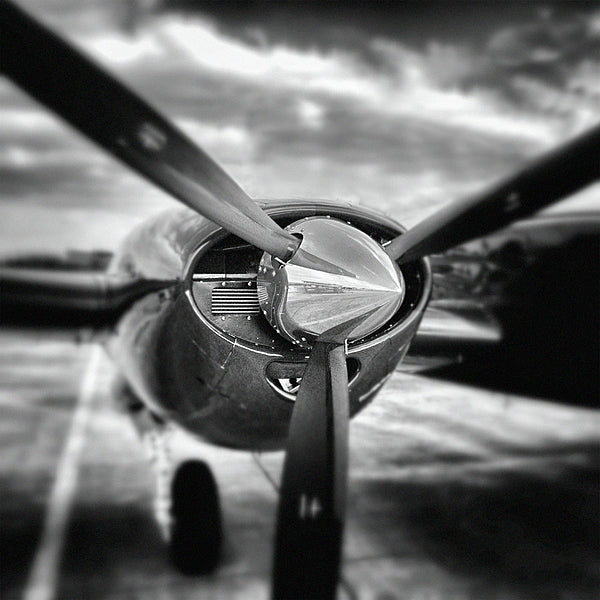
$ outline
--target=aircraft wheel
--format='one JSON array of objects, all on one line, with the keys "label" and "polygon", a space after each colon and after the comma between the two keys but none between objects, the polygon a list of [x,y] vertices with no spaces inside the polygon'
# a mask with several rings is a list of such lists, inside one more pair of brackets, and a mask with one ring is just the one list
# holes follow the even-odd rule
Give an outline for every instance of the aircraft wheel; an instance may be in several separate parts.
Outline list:
[{"label": "aircraft wheel", "polygon": [[178,468],[172,483],[172,499],[171,514],[172,518],[170,548],[171,560],[181,572],[191,575],[205,574],[214,570],[220,560],[222,538],[221,517],[218,492],[216,482],[208,466],[202,461],[191,460],[184,463]]}]

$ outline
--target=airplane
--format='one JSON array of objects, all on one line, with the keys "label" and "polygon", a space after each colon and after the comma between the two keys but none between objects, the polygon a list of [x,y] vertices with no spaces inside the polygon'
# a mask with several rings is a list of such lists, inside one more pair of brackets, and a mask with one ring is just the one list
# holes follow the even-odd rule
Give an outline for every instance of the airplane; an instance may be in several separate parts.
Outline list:
[{"label": "airplane", "polygon": [[[426,374],[493,386],[517,371],[516,386],[529,384],[536,374],[551,385],[540,393],[594,404],[598,397],[598,215],[532,216],[539,210],[591,184],[600,177],[600,125],[593,128],[482,191],[448,205],[408,230],[391,218],[370,209],[321,200],[256,202],[213,160],[161,114],[72,45],[8,0],[0,0],[0,72],[103,149],[186,205],[153,217],[131,232],[111,258],[106,271],[31,267],[7,263],[0,266],[2,325],[74,331],[85,326],[92,329],[119,370],[118,392],[134,418],[148,428],[173,423],[210,444],[250,451],[285,449],[276,531],[272,581],[272,598],[335,598],[343,540],[347,477],[349,420],[370,404],[406,355],[446,357]],[[170,549],[174,564],[186,573],[207,573],[218,565],[222,536],[218,491],[208,466],[198,460],[179,466],[171,486]]]}]

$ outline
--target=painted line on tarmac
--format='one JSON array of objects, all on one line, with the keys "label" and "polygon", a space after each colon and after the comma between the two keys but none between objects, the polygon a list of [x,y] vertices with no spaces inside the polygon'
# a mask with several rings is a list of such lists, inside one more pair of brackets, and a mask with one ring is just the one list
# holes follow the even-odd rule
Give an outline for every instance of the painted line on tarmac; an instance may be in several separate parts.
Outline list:
[{"label": "painted line on tarmac", "polygon": [[76,408],[57,469],[56,476],[49,500],[49,504],[40,543],[36,553],[23,595],[23,600],[52,600],[57,592],[58,576],[68,522],[77,485],[80,458],[84,444],[88,421],[90,416],[102,351],[101,346],[95,346],[91,352],[78,395]]}]

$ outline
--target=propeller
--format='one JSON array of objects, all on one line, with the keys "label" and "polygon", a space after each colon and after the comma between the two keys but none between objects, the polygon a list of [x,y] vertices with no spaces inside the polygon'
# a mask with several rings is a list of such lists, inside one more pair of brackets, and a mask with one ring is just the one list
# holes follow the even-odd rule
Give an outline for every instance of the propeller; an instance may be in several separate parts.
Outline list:
[{"label": "propeller", "polygon": [[[291,598],[334,599],[340,563],[347,473],[349,396],[343,344],[355,328],[366,321],[377,309],[365,307],[364,313],[347,322],[342,311],[334,311],[341,323],[317,338],[298,393],[290,427],[280,495],[273,575],[273,596],[275,600]],[[386,248],[387,256],[405,263],[433,252],[439,252],[460,243],[495,230],[589,184],[600,176],[600,126],[537,161],[516,175],[472,198],[452,204],[392,241]],[[277,293],[264,284],[264,295],[280,317],[294,311],[284,304],[274,302],[303,287],[309,277],[304,273],[297,282],[293,270],[295,257],[279,269],[285,272],[285,292]],[[335,240],[333,254],[344,251],[350,244]],[[310,242],[309,221],[302,221],[305,240]],[[366,254],[353,256],[362,264],[371,264]],[[328,253],[327,259],[336,265],[341,262]],[[277,273],[272,271],[273,280],[277,281]],[[334,236],[332,227],[326,237]]]},{"label": "propeller", "polygon": [[344,345],[336,342],[317,341],[314,346],[299,389],[291,421],[280,494],[273,575],[273,599],[334,598],[338,579],[344,521],[348,452],[348,381]]},{"label": "propeller", "polygon": [[220,166],[172,124],[146,103],[72,46],[11,3],[1,0],[0,7],[2,34],[0,41],[0,70],[26,91],[62,117],[73,126],[138,172],[193,209],[254,245],[284,260],[290,257],[299,246],[299,241],[276,224],[239,186]]},{"label": "propeller", "polygon": [[[364,266],[370,264],[368,244],[360,244],[364,251],[344,260],[339,258],[350,249],[349,237],[361,233],[351,227],[332,242],[333,225],[315,238],[314,246],[307,245],[308,230],[304,231],[303,248],[295,236],[279,227],[220,166],[154,109],[69,44],[8,1],[0,0],[0,71],[96,143],[191,208],[279,260],[271,271],[281,286],[272,285],[273,294],[287,300],[287,294],[329,293],[332,276],[337,277],[337,293],[353,291],[360,300],[365,283],[347,261]],[[349,394],[344,344],[353,332],[360,331],[379,308],[365,303],[360,315],[344,323],[349,312],[335,310],[334,304],[306,302],[304,307],[311,318],[313,306],[339,316],[340,324],[317,336],[298,393],[291,421],[282,481],[275,549],[273,598],[334,598],[341,556],[348,454]],[[600,125],[485,191],[440,210],[386,245],[385,266],[395,273],[394,259],[402,264],[486,234],[527,215],[587,185],[600,176]],[[389,319],[388,313],[369,322],[368,332],[374,331]],[[402,286],[394,284],[393,291],[399,297]],[[297,333],[301,336],[307,333],[302,326]],[[277,277],[276,269],[288,269]],[[380,280],[379,271],[371,271]]]},{"label": "propeller", "polygon": [[403,263],[434,253],[442,252],[456,245],[492,232],[514,221],[524,217],[582,188],[600,177],[600,126],[597,126],[565,145],[543,156],[516,174],[469,198],[448,205],[421,222],[404,234],[397,237],[386,246],[386,251],[390,257]]},{"label": "propeller", "polygon": [[280,492],[275,543],[272,595],[275,600],[334,599],[340,566],[345,514],[348,461],[349,396],[346,356],[346,341],[350,333],[363,321],[378,311],[375,307],[361,316],[349,318],[323,332],[315,342],[297,394],[289,430]]}]

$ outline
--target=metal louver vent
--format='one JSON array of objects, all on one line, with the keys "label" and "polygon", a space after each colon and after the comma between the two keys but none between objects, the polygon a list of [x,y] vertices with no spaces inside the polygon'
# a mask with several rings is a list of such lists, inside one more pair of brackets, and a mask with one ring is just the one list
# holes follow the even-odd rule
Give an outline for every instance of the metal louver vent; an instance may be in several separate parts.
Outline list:
[{"label": "metal louver vent", "polygon": [[238,314],[247,315],[260,313],[260,309],[256,287],[251,287],[237,288],[217,287],[212,290],[211,303],[211,312],[214,314]]}]

